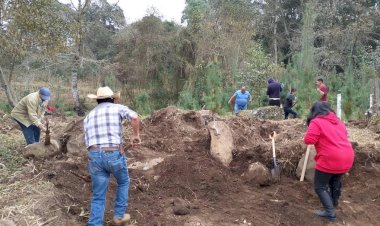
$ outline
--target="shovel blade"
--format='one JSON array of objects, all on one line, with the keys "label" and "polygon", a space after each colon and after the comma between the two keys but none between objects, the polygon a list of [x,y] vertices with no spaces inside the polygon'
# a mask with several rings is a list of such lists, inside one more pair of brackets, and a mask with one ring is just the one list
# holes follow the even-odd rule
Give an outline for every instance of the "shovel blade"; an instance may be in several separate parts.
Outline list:
[{"label": "shovel blade", "polygon": [[271,171],[272,177],[275,181],[279,181],[280,179],[280,174],[281,176],[280,169],[277,165],[276,167],[272,168]]}]

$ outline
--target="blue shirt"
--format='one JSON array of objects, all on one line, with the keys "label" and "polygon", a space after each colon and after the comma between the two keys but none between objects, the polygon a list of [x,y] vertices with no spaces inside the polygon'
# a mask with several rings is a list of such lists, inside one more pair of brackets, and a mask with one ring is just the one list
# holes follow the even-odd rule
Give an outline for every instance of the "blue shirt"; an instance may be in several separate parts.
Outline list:
[{"label": "blue shirt", "polygon": [[130,120],[134,117],[137,117],[137,113],[131,110],[127,107],[119,104],[107,103],[101,103],[96,106],[86,117],[83,122],[84,123],[85,139],[86,146],[89,147],[94,145],[101,146],[118,146],[122,141],[122,119]]},{"label": "blue shirt", "polygon": [[250,100],[251,94],[247,91],[244,92],[246,93],[242,93],[241,90],[237,90],[234,94],[235,98],[235,105],[242,106],[243,106],[247,105],[249,98]]}]

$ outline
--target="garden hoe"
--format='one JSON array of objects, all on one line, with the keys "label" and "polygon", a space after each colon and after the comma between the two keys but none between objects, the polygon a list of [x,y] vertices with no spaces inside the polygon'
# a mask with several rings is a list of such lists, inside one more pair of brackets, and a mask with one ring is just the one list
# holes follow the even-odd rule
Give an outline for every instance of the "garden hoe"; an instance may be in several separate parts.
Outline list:
[{"label": "garden hoe", "polygon": [[275,181],[279,181],[280,179],[280,167],[278,166],[276,158],[275,143],[276,132],[275,131],[269,136],[272,141],[273,157],[273,165],[271,171],[272,177]]}]

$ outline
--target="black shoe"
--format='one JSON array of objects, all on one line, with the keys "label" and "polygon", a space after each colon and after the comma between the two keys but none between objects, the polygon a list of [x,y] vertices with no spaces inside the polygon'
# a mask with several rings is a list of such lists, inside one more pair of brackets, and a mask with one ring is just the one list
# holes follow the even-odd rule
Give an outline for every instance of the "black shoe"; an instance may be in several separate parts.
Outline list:
[{"label": "black shoe", "polygon": [[323,210],[324,211],[318,210],[314,212],[315,214],[316,215],[320,217],[322,217],[328,219],[330,221],[335,221],[336,219],[336,215],[334,214],[328,213],[327,211]]}]

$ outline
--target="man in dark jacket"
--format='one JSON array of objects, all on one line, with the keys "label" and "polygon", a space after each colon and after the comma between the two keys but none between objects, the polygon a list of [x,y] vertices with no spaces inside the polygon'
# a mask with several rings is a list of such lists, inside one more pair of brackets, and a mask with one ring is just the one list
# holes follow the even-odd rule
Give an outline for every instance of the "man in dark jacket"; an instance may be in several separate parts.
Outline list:
[{"label": "man in dark jacket", "polygon": [[280,94],[282,90],[281,84],[277,81],[273,80],[275,79],[270,78],[268,81],[267,92],[267,94],[269,98],[269,106],[281,106],[280,98]]},{"label": "man in dark jacket", "polygon": [[291,114],[296,118],[298,114],[292,108],[295,104],[295,94],[296,90],[295,88],[291,88],[291,90],[287,95],[285,101],[284,107],[284,111],[285,119],[288,119],[289,114]]}]

